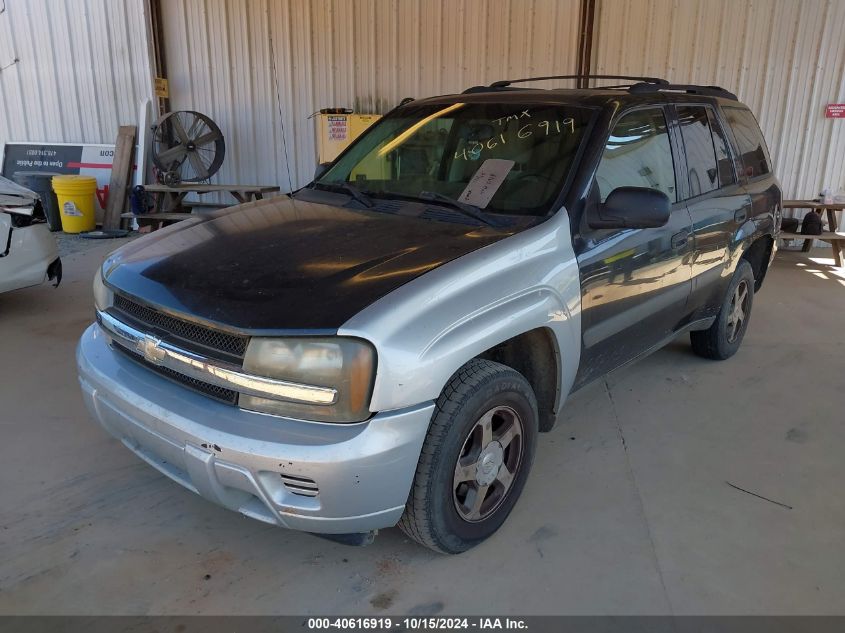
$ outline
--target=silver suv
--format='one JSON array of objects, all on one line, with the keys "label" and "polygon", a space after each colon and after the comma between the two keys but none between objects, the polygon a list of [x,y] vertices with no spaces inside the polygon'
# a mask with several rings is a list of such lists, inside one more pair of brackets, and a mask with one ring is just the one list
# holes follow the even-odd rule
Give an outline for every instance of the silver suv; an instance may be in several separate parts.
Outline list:
[{"label": "silver suv", "polygon": [[625,85],[584,90],[527,90],[503,82],[453,95],[402,103],[366,132],[308,186],[286,197],[258,201],[185,221],[128,244],[108,257],[95,279],[96,323],[86,331],[78,347],[79,382],[93,416],[132,451],[164,474],[212,501],[262,521],[358,544],[370,542],[378,529],[397,525],[419,543],[448,554],[462,552],[494,534],[512,511],[527,480],[540,433],[551,429],[570,392],[689,331],[693,350],[706,358],[725,359],[736,353],[748,326],[752,302],[773,257],[782,197],[760,130],[750,111],[722,88],[674,85],[651,78],[623,78]]}]

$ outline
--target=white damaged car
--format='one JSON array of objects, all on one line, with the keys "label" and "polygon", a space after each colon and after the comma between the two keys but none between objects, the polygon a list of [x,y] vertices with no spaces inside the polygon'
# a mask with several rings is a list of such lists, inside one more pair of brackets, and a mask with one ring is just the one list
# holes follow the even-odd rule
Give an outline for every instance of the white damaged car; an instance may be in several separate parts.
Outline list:
[{"label": "white damaged car", "polygon": [[0,293],[40,284],[49,279],[57,286],[61,281],[62,267],[55,238],[50,233],[40,199],[36,193],[0,176]]}]

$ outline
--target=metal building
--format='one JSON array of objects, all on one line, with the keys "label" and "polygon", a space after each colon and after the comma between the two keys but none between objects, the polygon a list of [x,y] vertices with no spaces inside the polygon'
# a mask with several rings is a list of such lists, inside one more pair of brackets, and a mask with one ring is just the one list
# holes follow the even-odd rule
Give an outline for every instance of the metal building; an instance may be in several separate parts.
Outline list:
[{"label": "metal building", "polygon": [[300,186],[311,179],[316,161],[314,126],[308,115],[325,106],[353,107],[360,112],[384,112],[404,97],[449,93],[497,79],[578,72],[660,75],[674,81],[718,84],[738,94],[759,116],[787,197],[814,197],[822,186],[845,187],[845,123],[824,117],[825,104],[845,101],[845,44],[840,31],[845,19],[845,4],[834,0],[568,0],[167,0],[5,0],[0,17],[0,144],[7,141],[113,142],[118,124],[136,123],[139,101],[153,97],[153,77],[166,72],[172,109],[196,109],[214,118],[226,136],[229,153],[215,180],[245,182]]}]

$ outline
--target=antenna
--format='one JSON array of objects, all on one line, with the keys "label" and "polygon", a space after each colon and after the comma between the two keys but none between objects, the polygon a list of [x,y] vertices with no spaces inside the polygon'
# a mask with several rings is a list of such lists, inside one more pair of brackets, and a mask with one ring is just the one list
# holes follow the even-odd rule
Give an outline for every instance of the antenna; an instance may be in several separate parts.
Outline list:
[{"label": "antenna", "polygon": [[288,195],[293,192],[292,180],[289,157],[286,139],[286,133],[281,103],[278,76],[276,66],[276,60],[273,42],[272,31],[272,24],[269,14],[269,4],[267,10],[267,22],[270,26],[268,30],[269,38],[269,50],[272,61],[273,74],[277,100],[278,109],[280,121],[285,160],[285,164],[289,186]]}]

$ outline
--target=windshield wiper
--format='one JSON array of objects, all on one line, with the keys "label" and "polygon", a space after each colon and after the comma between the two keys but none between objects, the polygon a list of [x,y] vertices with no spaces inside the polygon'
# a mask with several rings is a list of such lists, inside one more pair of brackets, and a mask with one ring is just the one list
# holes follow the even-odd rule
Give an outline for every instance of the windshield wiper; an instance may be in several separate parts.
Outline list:
[{"label": "windshield wiper", "polygon": [[340,191],[346,193],[358,202],[368,208],[372,208],[375,204],[369,196],[353,185],[347,182],[339,182],[331,183],[315,182],[314,185],[325,188],[329,190]]},{"label": "windshield wiper", "polygon": [[438,202],[457,210],[469,217],[471,217],[491,227],[500,227],[502,225],[485,215],[483,211],[477,206],[454,199],[441,193],[430,191],[423,191],[418,195],[421,199]]}]

